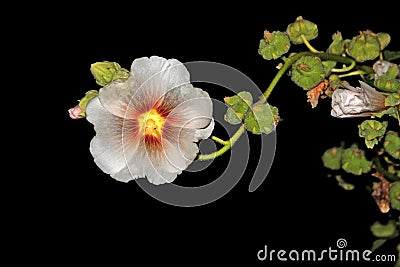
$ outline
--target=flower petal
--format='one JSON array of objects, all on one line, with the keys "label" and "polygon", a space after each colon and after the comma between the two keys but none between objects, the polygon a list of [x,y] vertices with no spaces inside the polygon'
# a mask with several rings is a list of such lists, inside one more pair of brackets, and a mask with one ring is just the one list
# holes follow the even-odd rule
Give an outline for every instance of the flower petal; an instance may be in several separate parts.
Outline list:
[{"label": "flower petal", "polygon": [[129,102],[129,96],[128,98],[129,90],[129,85],[126,81],[126,79],[118,79],[106,85],[99,90],[99,98],[101,103],[108,111],[114,115],[122,118],[126,117],[127,118],[132,119],[134,114],[130,115],[126,114],[127,106]]},{"label": "flower petal", "polygon": [[110,113],[102,106],[98,97],[91,99],[86,109],[86,112],[88,121],[92,123],[96,132],[96,136],[92,140],[90,144],[90,151],[92,154],[96,163],[103,172],[113,175],[117,173],[123,169],[136,152],[139,142],[137,134],[137,126],[135,121],[131,120],[125,120]]},{"label": "flower petal", "polygon": [[121,79],[114,81],[100,89],[99,93],[100,101],[108,111],[116,116],[134,119],[138,114],[149,110],[169,91],[182,85],[190,83],[190,76],[188,71],[182,63],[175,59],[167,59],[156,56],[146,57],[139,58],[134,60],[131,66],[131,71],[128,79]]},{"label": "flower petal", "polygon": [[146,176],[146,177],[151,184],[158,185],[168,183],[170,183],[174,181],[178,174],[182,173],[181,172],[173,173],[168,172],[163,170],[162,169],[152,165],[153,164],[151,164],[145,165],[146,169],[145,168]]},{"label": "flower petal", "polygon": [[365,109],[365,105],[364,100],[359,96],[362,94],[349,90],[341,89],[337,89],[333,92],[332,99],[332,106],[331,115],[335,117],[346,117],[350,116],[354,114],[362,113]]},{"label": "flower petal", "polygon": [[163,155],[166,160],[161,168],[171,172],[181,171],[187,168],[196,157],[199,151],[198,145],[196,143],[195,132],[193,129],[179,128],[173,127],[168,130],[168,133],[165,133],[162,141],[163,151]]},{"label": "flower petal", "polygon": [[128,182],[135,179],[139,178],[143,178],[145,177],[142,165],[138,164],[134,156],[130,161],[127,166],[126,166],[120,171],[111,176],[115,179],[122,182]]},{"label": "flower petal", "polygon": [[203,139],[207,139],[211,134],[214,128],[215,124],[215,122],[213,118],[206,128],[201,129],[197,129],[195,133],[195,141],[197,141]]},{"label": "flower petal", "polygon": [[156,104],[162,100],[166,93],[185,84],[190,84],[190,76],[188,71],[182,63],[175,59],[169,59],[169,60],[159,57],[153,56],[149,58],[146,57],[137,59],[132,63],[131,70],[131,75],[128,80],[130,91],[129,98],[130,104],[129,106],[140,112],[147,111],[153,108]]},{"label": "flower petal", "polygon": [[210,123],[213,113],[213,106],[212,101],[208,93],[203,90],[199,88],[196,88],[191,85],[183,86],[168,93],[165,98],[164,102],[169,102],[168,100],[173,98],[177,99],[180,103],[171,111],[166,120],[166,124],[178,127],[193,128],[191,129],[202,128],[207,127]]},{"label": "flower petal", "polygon": [[169,171],[164,168],[169,168],[172,166],[166,161],[166,157],[162,155],[161,150],[156,154],[152,153],[152,154],[143,153],[140,157],[141,163],[145,176],[150,183],[157,185],[171,182],[183,171],[173,168]]},{"label": "flower petal", "polygon": [[347,89],[337,89],[333,92],[332,97],[332,106],[331,115],[335,117],[343,118],[350,117],[361,117],[370,116],[374,112],[383,110],[385,107],[384,102],[385,98],[383,95],[367,84],[359,80],[361,87],[355,87],[344,85]]},{"label": "flower petal", "polygon": [[161,151],[154,151],[146,150],[142,142],[142,144],[136,155],[135,154],[126,167],[119,172],[111,176],[116,179],[123,182],[128,182],[135,179],[140,178],[147,178],[149,182],[157,185],[172,182],[181,171],[174,168],[168,163],[165,156],[163,156]]}]

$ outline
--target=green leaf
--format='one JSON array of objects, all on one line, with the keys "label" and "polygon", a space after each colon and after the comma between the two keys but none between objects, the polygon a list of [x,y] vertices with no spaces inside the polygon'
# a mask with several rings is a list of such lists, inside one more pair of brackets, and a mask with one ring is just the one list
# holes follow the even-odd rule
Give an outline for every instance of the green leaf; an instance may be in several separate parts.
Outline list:
[{"label": "green leaf", "polygon": [[98,62],[91,64],[91,66],[90,70],[95,79],[97,84],[101,86],[104,86],[113,81],[120,78],[128,78],[129,76],[129,71],[123,68],[117,63],[115,62],[104,61],[102,62]]},{"label": "green leaf", "polygon": [[271,33],[265,30],[264,35],[264,39],[260,40],[258,52],[263,58],[267,60],[276,59],[280,57],[289,51],[290,47],[290,41],[288,36],[285,32],[275,31]]},{"label": "green leaf", "polygon": [[224,120],[231,124],[232,125],[236,125],[241,123],[242,121],[242,119],[238,117],[238,116],[232,108],[228,108],[226,114],[224,116]]},{"label": "green leaf", "polygon": [[379,238],[390,238],[395,236],[398,235],[397,225],[395,220],[390,220],[385,224],[381,223],[378,221],[375,222],[370,228],[370,229],[374,236],[378,237]]},{"label": "green leaf", "polygon": [[274,119],[274,124],[275,128],[276,126],[279,122],[280,121],[282,120],[279,115],[279,111],[277,107],[275,106],[269,105],[270,108]]},{"label": "green leaf", "polygon": [[81,99],[79,101],[79,106],[82,110],[82,111],[79,115],[83,116],[84,118],[86,115],[86,108],[90,100],[91,100],[97,96],[98,96],[98,91],[96,90],[90,90],[84,94],[86,95]]},{"label": "green leaf", "polygon": [[374,85],[379,89],[386,92],[393,93],[400,93],[400,81],[399,79],[395,79],[387,78],[386,74],[381,76],[377,77],[378,78],[374,81]]},{"label": "green leaf", "polygon": [[378,239],[374,241],[372,245],[371,251],[373,252],[384,244],[388,239]]},{"label": "green leaf", "polygon": [[385,106],[388,107],[393,107],[399,105],[400,105],[400,94],[396,93],[395,93],[388,95],[385,100]]},{"label": "green leaf", "polygon": [[342,169],[347,172],[356,175],[360,175],[364,173],[368,173],[371,170],[372,162],[367,160],[365,156],[365,151],[361,149],[359,149],[357,144],[355,143],[349,148],[344,150],[342,158]]},{"label": "green leaf", "polygon": [[390,79],[394,79],[398,77],[400,71],[399,70],[399,66],[395,64],[393,64],[393,66],[392,64],[384,75],[386,78]]},{"label": "green leaf", "polygon": [[389,191],[390,202],[391,208],[398,210],[400,210],[400,182],[392,182],[390,186],[390,193]]},{"label": "green leaf", "polygon": [[[376,118],[381,118],[385,115],[388,115],[395,118],[395,119],[399,119],[398,114],[398,112],[397,107],[390,107],[380,112],[376,113],[372,113],[371,118],[378,117]],[[400,122],[399,120],[399,124],[400,126]]]},{"label": "green leaf", "polygon": [[374,84],[377,88],[383,91],[394,93],[400,93],[400,81],[398,78],[400,72],[399,70],[399,66],[395,64],[394,64],[389,67],[385,74],[379,76],[375,79]]},{"label": "green leaf", "polygon": [[269,104],[265,103],[257,103],[253,105],[252,109],[248,111],[244,119],[244,125],[246,129],[254,134],[270,133],[276,125],[276,123],[274,115]]},{"label": "green leaf", "polygon": [[388,131],[385,137],[383,145],[384,146],[384,150],[391,156],[396,159],[400,159],[400,139],[399,134],[393,131]]},{"label": "green leaf", "polygon": [[372,60],[378,57],[380,53],[380,44],[376,35],[369,31],[363,31],[357,36],[353,37],[349,43],[346,51],[348,55],[352,57],[358,62],[363,62],[368,60]]},{"label": "green leaf", "polygon": [[303,43],[302,36],[308,41],[315,39],[318,35],[318,28],[316,24],[310,21],[303,19],[302,16],[299,16],[294,23],[289,24],[286,30],[291,42],[294,44],[301,44]]},{"label": "green leaf", "polygon": [[380,45],[380,49],[381,51],[385,49],[390,42],[391,40],[391,36],[387,33],[383,33],[381,32],[377,34],[377,37]]},{"label": "green leaf", "polygon": [[359,132],[359,136],[365,138],[365,142],[368,148],[373,148],[375,144],[378,144],[379,140],[384,136],[388,123],[387,121],[382,122],[375,120],[364,120],[359,126],[358,124]]},{"label": "green leaf", "polygon": [[384,50],[383,52],[383,56],[386,61],[393,61],[400,58],[400,51],[396,51]]},{"label": "green leaf", "polygon": [[325,77],[325,70],[323,65],[321,61],[318,57],[310,56],[303,56],[292,65],[292,69],[291,78],[294,83],[303,89],[308,90],[313,88],[322,81]]},{"label": "green leaf", "polygon": [[[375,71],[377,72],[381,72],[380,76],[384,77],[389,80],[398,78],[400,72],[399,67],[399,66],[390,62],[384,61],[380,61],[382,65],[382,70],[379,70],[379,66]],[[383,64],[387,64],[386,65],[384,68]],[[386,72],[385,70],[386,67]]]},{"label": "green leaf", "polygon": [[334,170],[339,170],[341,167],[341,163],[343,151],[344,151],[342,147],[334,147],[332,148],[327,150],[323,153],[322,157],[323,165],[327,168]]},{"label": "green leaf", "polygon": [[229,97],[225,97],[224,100],[227,105],[228,105],[228,109],[224,117],[225,121],[226,121],[231,124],[235,125],[241,123],[245,115],[251,106],[253,101],[252,94],[246,91],[241,91],[243,92],[240,92],[236,95]]},{"label": "green leaf", "polygon": [[326,52],[329,53],[337,55],[341,55],[344,52],[345,48],[345,41],[343,40],[341,32],[336,32],[332,37],[332,42],[329,46]]}]

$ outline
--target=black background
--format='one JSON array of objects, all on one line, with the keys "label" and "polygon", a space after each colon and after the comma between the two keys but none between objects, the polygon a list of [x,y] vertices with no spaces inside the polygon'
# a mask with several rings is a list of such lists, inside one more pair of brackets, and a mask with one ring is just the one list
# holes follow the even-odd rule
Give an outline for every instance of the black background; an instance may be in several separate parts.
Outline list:
[{"label": "black background", "polygon": [[[182,4],[142,4],[111,2],[105,4],[93,3],[88,6],[63,4],[51,7],[40,24],[38,37],[30,39],[41,47],[38,55],[54,81],[51,95],[58,100],[49,101],[51,119],[46,120],[50,128],[46,136],[51,152],[38,169],[40,179],[34,185],[40,187],[25,214],[34,225],[27,231],[33,234],[29,248],[39,248],[32,257],[43,261],[72,263],[105,263],[109,266],[135,266],[160,264],[167,265],[220,264],[229,265],[243,261],[245,266],[272,265],[257,260],[256,253],[266,245],[271,249],[311,249],[320,250],[336,246],[336,239],[345,238],[350,249],[369,249],[373,241],[369,228],[376,219],[383,218],[373,200],[362,185],[351,192],[338,187],[335,179],[327,177],[327,170],[322,166],[321,155],[327,148],[339,145],[344,138],[347,144],[360,140],[357,135],[358,119],[341,120],[330,117],[330,100],[323,100],[314,110],[306,100],[305,92],[284,76],[268,101],[279,108],[282,120],[277,129],[277,143],[275,159],[267,178],[258,190],[250,194],[247,190],[258,156],[258,137],[251,136],[251,159],[246,174],[234,188],[222,198],[207,205],[189,208],[170,206],[150,197],[134,182],[120,183],[103,173],[95,164],[89,151],[89,143],[94,134],[92,126],[85,120],[71,120],[67,112],[88,89],[99,89],[89,71],[91,63],[108,60],[117,62],[127,69],[135,58],[156,55],[186,62],[199,60],[219,62],[237,69],[247,75],[264,91],[276,72],[276,62],[264,60],[257,52],[259,42],[265,29],[282,31],[300,15],[318,25],[319,37],[311,42],[317,49],[324,50],[330,44],[332,34],[340,30],[345,38],[351,38],[363,30],[389,33],[393,39],[388,49],[399,50],[400,44],[397,14],[390,8],[384,11],[371,6],[359,6],[351,9],[340,3],[320,2],[314,5],[303,3],[292,4],[284,2],[273,4],[265,1],[251,6],[232,2],[226,5],[203,2],[189,2]],[[227,160],[227,156],[218,159],[207,169],[196,175],[196,179],[206,178],[222,169]],[[218,87],[204,87],[212,97],[222,100],[227,93]],[[191,177],[191,173],[183,173],[175,182],[182,183]],[[394,247],[386,246],[382,253],[394,253]],[[360,177],[352,181],[361,184],[360,180],[369,178]],[[307,47],[299,45],[293,48],[299,50]],[[337,260],[332,266],[341,265]],[[291,261],[290,266],[300,265]],[[36,245],[39,240],[45,245]],[[279,267],[285,264],[276,262]],[[381,263],[376,266],[387,266]]]}]

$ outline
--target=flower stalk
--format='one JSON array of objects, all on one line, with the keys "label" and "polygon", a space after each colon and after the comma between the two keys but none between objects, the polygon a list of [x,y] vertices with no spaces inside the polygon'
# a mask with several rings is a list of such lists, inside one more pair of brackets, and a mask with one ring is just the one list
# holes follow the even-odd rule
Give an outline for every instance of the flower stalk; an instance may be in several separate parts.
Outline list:
[{"label": "flower stalk", "polygon": [[225,143],[225,145],[220,149],[215,152],[208,154],[200,154],[198,155],[198,159],[202,161],[209,160],[213,159],[219,156],[220,156],[229,150],[244,132],[245,130],[245,128],[243,124],[241,126],[235,133],[228,141],[224,141],[218,138],[213,136],[212,138],[213,140],[217,139],[219,143]]}]

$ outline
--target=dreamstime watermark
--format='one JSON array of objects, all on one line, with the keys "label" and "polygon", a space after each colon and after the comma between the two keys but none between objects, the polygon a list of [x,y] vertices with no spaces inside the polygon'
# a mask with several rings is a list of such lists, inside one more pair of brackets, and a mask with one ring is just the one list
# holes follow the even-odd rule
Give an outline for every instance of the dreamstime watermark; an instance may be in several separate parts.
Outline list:
[{"label": "dreamstime watermark", "polygon": [[[171,205],[183,207],[193,207],[208,204],[220,198],[230,191],[239,181],[242,177],[247,167],[250,154],[250,144],[248,134],[244,133],[230,150],[230,157],[229,162],[223,173],[216,178],[210,183],[202,186],[192,187],[186,187],[177,185],[173,183],[169,183],[161,185],[154,185],[150,183],[145,179],[137,179],[136,182],[147,194],[160,201]],[[263,93],[253,81],[247,76],[238,70],[226,65],[220,63],[203,61],[192,62],[184,63],[190,74],[190,82],[198,82],[207,83],[220,86],[230,90],[233,96],[244,90],[250,92],[255,100],[259,98]],[[259,135],[260,141],[260,154],[258,158],[258,162],[250,181],[248,191],[253,192],[261,185],[267,176],[272,165],[275,153],[276,143],[276,131],[272,130],[269,134],[265,134]],[[213,105],[213,116],[215,123],[221,125],[230,137],[236,132],[238,126],[231,125],[223,119],[227,109],[226,103],[216,99],[212,99]],[[202,161],[196,160],[184,171],[195,172],[200,171],[208,167],[213,161]]]},{"label": "dreamstime watermark", "polygon": [[391,254],[385,255],[384,254],[378,255],[373,255],[372,251],[370,250],[346,249],[347,245],[347,241],[343,238],[338,238],[335,248],[330,246],[326,249],[317,250],[311,249],[300,250],[268,249],[267,245],[262,249],[257,252],[257,259],[260,261],[297,261],[315,262],[322,261],[339,261],[360,262],[364,261],[369,262],[396,262],[396,255]]}]

